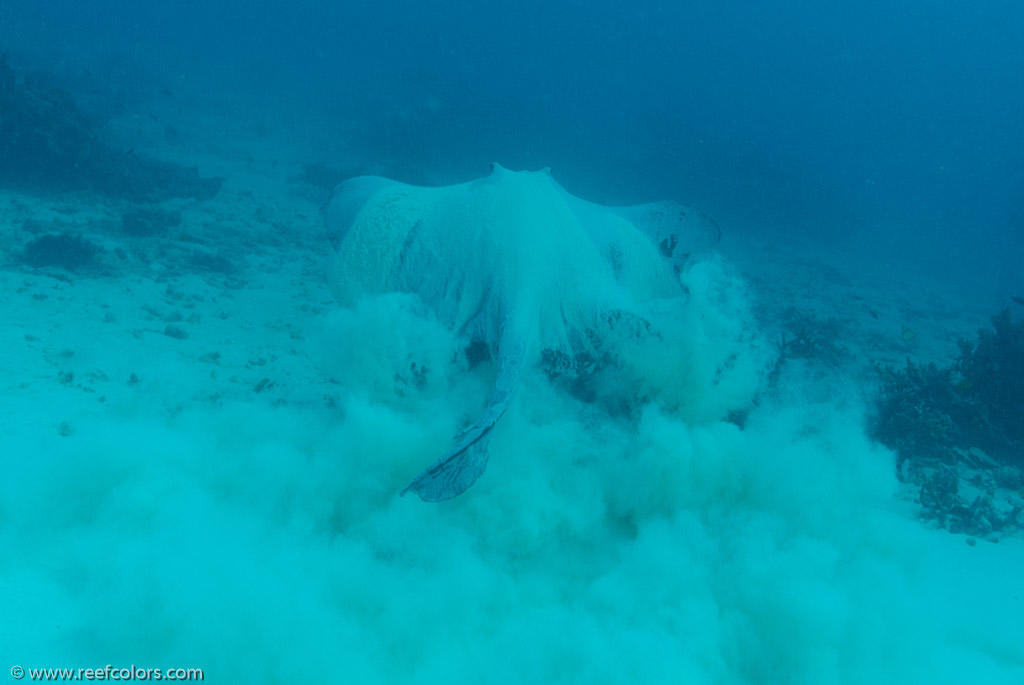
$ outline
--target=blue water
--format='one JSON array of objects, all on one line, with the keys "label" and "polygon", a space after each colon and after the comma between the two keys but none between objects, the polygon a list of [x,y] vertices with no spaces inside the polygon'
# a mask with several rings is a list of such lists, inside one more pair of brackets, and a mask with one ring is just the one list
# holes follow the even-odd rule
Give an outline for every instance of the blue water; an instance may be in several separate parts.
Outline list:
[{"label": "blue water", "polygon": [[25,62],[85,70],[101,79],[112,62],[137,68],[143,81],[225,89],[242,100],[274,93],[275,101],[296,109],[313,108],[357,126],[365,155],[398,159],[412,175],[431,166],[465,177],[477,175],[494,159],[511,168],[555,167],[565,184],[586,195],[631,201],[671,196],[701,205],[731,227],[796,233],[895,256],[967,282],[982,280],[995,294],[1024,291],[1024,94],[1019,75],[1024,72],[1024,10],[1017,2],[892,2],[657,3],[577,2],[328,1],[203,3],[71,2],[32,3],[7,0],[0,9],[0,44]]}]

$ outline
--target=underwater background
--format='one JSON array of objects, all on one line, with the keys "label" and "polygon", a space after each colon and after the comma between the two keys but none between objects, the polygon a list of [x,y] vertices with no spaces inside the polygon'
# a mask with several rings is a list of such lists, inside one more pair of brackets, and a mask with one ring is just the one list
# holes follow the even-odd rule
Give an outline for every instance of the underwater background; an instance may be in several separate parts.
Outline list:
[{"label": "underwater background", "polygon": [[[657,3],[500,1],[90,2],[0,2],[0,218],[5,352],[0,360],[0,545],[0,652],[5,667],[201,667],[209,681],[274,683],[312,677],[359,682],[678,682],[695,683],[1024,682],[1024,323],[1024,8],[1019,3],[891,2]],[[723,235],[717,254],[696,260],[682,275],[690,300],[667,342],[643,353],[649,396],[623,396],[624,416],[604,411],[535,372],[493,437],[491,464],[478,485],[454,501],[433,506],[396,493],[443,449],[487,395],[490,378],[460,357],[464,340],[401,298],[383,297],[344,309],[332,299],[325,262],[332,248],[318,210],[336,182],[368,173],[426,186],[484,177],[491,161],[513,170],[548,167],[569,193],[608,206],[675,198],[714,218]],[[411,363],[431,370],[427,381],[407,376]]]},{"label": "underwater background", "polygon": [[394,159],[409,167],[408,175],[460,178],[482,169],[480,158],[500,160],[509,168],[554,167],[571,188],[628,201],[680,194],[739,226],[804,234],[855,248],[869,242],[889,257],[1020,290],[1022,203],[1021,159],[1024,94],[1016,81],[1024,62],[1018,34],[1024,19],[1017,3],[897,2],[741,3],[713,6],[690,3],[641,3],[628,9],[615,2],[318,2],[302,0],[294,4],[212,3],[3,3],[3,44],[31,65],[47,66],[108,96],[103,105],[115,108],[164,88],[251,106],[276,127],[314,114],[334,123],[318,133],[323,139],[350,134],[346,145],[374,158]]}]

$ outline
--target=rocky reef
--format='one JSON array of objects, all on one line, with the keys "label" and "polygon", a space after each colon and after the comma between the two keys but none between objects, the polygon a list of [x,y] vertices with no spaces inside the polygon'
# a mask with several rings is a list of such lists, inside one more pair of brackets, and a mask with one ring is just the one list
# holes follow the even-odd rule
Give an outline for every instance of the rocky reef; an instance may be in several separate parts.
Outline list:
[{"label": "rocky reef", "polygon": [[224,179],[199,177],[198,170],[154,159],[130,150],[117,149],[102,140],[94,124],[78,107],[72,94],[56,85],[44,74],[18,74],[8,63],[6,53],[0,56],[0,185],[41,192],[88,191],[129,200],[154,202],[174,197],[208,199],[218,192]]}]

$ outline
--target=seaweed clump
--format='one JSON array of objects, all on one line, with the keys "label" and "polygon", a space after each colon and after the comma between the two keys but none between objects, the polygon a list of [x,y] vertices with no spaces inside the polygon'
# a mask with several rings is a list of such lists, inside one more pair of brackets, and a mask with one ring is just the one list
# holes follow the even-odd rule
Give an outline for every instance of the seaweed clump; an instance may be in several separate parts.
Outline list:
[{"label": "seaweed clump", "polygon": [[896,451],[901,463],[908,459],[927,460],[950,464],[955,461],[955,447],[970,442],[965,426],[975,423],[980,410],[972,400],[960,392],[955,381],[954,366],[940,367],[934,364],[916,364],[908,358],[904,369],[881,368],[882,384],[877,403],[877,413],[872,427],[873,437]]},{"label": "seaweed clump", "polygon": [[53,84],[42,74],[27,74],[21,80],[9,65],[6,53],[0,55],[0,184],[52,191],[85,190],[136,201],[158,201],[174,197],[209,199],[219,191],[223,178],[200,178],[196,170],[157,160],[129,151],[118,150],[101,141],[94,126],[79,108],[69,92]]},{"label": "seaweed clump", "polygon": [[785,366],[792,361],[803,361],[821,369],[839,367],[852,356],[840,342],[846,334],[844,323],[834,317],[823,319],[813,313],[799,310],[794,307],[788,307],[781,315],[783,330],[777,343],[777,355],[768,377],[769,385],[773,386],[777,383]]},{"label": "seaweed clump", "polygon": [[29,242],[25,247],[22,256],[22,261],[26,264],[33,267],[60,267],[70,271],[74,271],[94,264],[100,248],[93,243],[79,236],[67,233],[43,235]]},{"label": "seaweed clump", "polygon": [[1003,445],[1020,460],[1024,461],[1024,358],[1024,321],[1013,321],[1007,308],[991,318],[993,329],[980,329],[976,345],[964,340],[959,341],[960,353],[956,368],[962,379],[959,383],[959,389],[983,406],[986,425],[991,433],[989,440],[998,446]]},{"label": "seaweed clump", "polygon": [[901,463],[907,459],[931,459],[949,463],[955,459],[955,451],[977,447],[1006,462],[1024,463],[1024,322],[1012,320],[1008,309],[992,317],[993,329],[980,329],[976,343],[959,340],[959,357],[950,366],[920,365],[908,360],[903,370],[882,369],[882,385],[876,405],[876,417],[872,427],[875,438],[898,451]]},{"label": "seaweed clump", "polygon": [[972,488],[976,493],[972,499],[964,499],[957,470],[947,466],[938,470],[925,479],[921,486],[918,500],[922,508],[922,518],[931,521],[953,533],[961,533],[973,536],[988,537],[995,533],[1020,529],[1024,521],[1024,509],[1018,504],[1011,509],[996,507],[991,487],[979,492],[977,488]]}]

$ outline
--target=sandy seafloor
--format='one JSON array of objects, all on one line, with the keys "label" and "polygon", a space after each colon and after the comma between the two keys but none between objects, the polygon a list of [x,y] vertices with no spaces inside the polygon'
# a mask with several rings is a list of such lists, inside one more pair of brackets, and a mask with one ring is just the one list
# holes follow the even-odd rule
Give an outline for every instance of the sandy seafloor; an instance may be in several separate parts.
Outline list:
[{"label": "sandy seafloor", "polygon": [[[318,213],[323,190],[294,180],[303,163],[323,158],[299,136],[272,133],[225,117],[178,124],[184,135],[170,143],[149,121],[113,122],[109,134],[228,180],[210,202],[170,201],[184,222],[161,236],[133,237],[120,232],[121,203],[95,198],[0,191],[4,297],[0,450],[5,467],[0,486],[0,654],[23,667],[200,667],[208,682],[271,683],[319,679],[331,682],[1024,683],[1024,542],[1018,534],[974,542],[917,520],[916,489],[897,483],[891,453],[867,439],[864,426],[872,362],[951,361],[959,337],[971,338],[994,311],[901,265],[878,264],[874,273],[837,252],[728,229],[719,257],[692,272],[696,328],[684,351],[694,366],[714,361],[713,349],[738,354],[737,369],[714,382],[692,381],[691,422],[653,404],[629,422],[607,417],[531,375],[494,437],[489,471],[466,495],[438,506],[397,494],[435,456],[487,396],[487,373],[451,366],[417,389],[403,383],[400,372],[410,357],[443,363],[452,340],[400,307],[338,314],[324,274],[328,246]],[[840,322],[846,361],[826,370],[793,365],[739,427],[720,416],[736,398],[751,397],[789,308]],[[103,246],[97,266],[76,272],[29,268],[17,261],[22,246],[42,232],[73,231]],[[391,174],[387,161],[341,159],[338,164]],[[226,257],[231,272],[203,269],[195,253]]]}]

